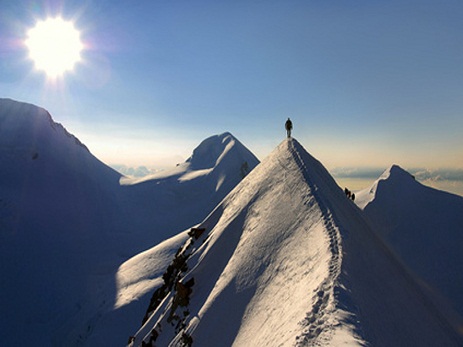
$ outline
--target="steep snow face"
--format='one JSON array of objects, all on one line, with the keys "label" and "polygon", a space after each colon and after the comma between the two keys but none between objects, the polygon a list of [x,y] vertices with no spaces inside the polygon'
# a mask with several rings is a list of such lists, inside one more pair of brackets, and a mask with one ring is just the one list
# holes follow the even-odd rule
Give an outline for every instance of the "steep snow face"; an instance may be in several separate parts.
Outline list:
[{"label": "steep snow face", "polygon": [[[170,175],[158,180],[151,180],[129,185],[120,186],[121,175],[99,161],[79,140],[53,121],[47,111],[38,107],[6,99],[0,99],[0,274],[2,281],[0,287],[0,306],[2,310],[0,321],[0,333],[3,345],[17,345],[19,336],[38,345],[72,345],[85,343],[107,315],[123,331],[123,316],[130,316],[131,306],[136,300],[123,299],[125,281],[116,276],[119,266],[133,256],[205,218],[208,214],[242,178],[240,169],[243,162],[248,161],[250,171],[257,163],[254,156],[229,134],[221,137],[227,150],[222,145],[218,165],[209,167],[209,175],[195,175],[179,180],[180,176]],[[155,281],[147,280],[139,285],[136,298],[143,298],[143,291],[156,286]],[[137,327],[137,321],[134,326],[129,325],[123,339],[116,341],[114,345],[123,345],[131,331]],[[215,169],[224,164],[223,171]]]},{"label": "steep snow face", "polygon": [[320,346],[355,345],[390,346],[409,345],[432,346],[440,344],[452,346],[459,344],[453,332],[430,304],[411,278],[377,238],[354,204],[347,199],[323,166],[306,152],[296,140],[287,139],[235,188],[198,228],[192,229],[191,238],[178,251],[163,278],[164,285],[154,294],[143,325],[135,335],[130,345],[175,346]]},{"label": "steep snow face", "polygon": [[[3,224],[3,237],[9,236],[34,237],[41,232],[49,233],[52,239],[58,238],[69,228],[84,224],[97,225],[102,215],[112,216],[112,212],[105,208],[104,200],[112,198],[114,187],[118,186],[119,174],[96,159],[78,139],[67,132],[63,126],[54,122],[48,112],[41,108],[7,99],[0,99],[0,157],[1,169],[0,173],[1,197],[3,204],[3,215],[0,215],[0,224]],[[88,237],[87,230],[78,230],[78,237]],[[51,227],[59,225],[60,231]],[[50,227],[48,228],[44,227],[37,230],[39,225]],[[119,211],[114,210],[114,216]]]},{"label": "steep snow face", "polygon": [[[101,304],[105,301],[112,303],[108,305],[101,305],[93,309],[92,314],[86,316],[84,322],[80,319],[76,321],[73,332],[76,337],[83,333],[88,335],[82,345],[99,347],[104,346],[123,346],[139,325],[149,303],[152,292],[163,284],[162,276],[179,247],[183,245],[188,238],[187,232],[183,232],[146,251],[140,253],[125,262],[119,267],[115,276],[116,293],[109,290],[101,293]],[[90,333],[85,330],[90,326],[92,328]]]},{"label": "steep snow face", "polygon": [[398,166],[394,165],[383,173],[381,177],[369,188],[362,191],[357,194],[360,207],[364,209],[365,213],[380,232],[382,236],[409,268],[424,280],[429,291],[440,296],[459,312],[461,325],[463,321],[463,272],[463,198],[455,195],[425,186],[414,180],[413,176]]}]

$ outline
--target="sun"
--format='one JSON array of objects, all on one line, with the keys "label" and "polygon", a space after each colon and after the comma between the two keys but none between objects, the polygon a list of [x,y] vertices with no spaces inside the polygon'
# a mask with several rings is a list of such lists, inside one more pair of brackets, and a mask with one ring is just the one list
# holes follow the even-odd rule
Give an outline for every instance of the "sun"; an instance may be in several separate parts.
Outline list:
[{"label": "sun", "polygon": [[44,71],[49,78],[56,78],[61,76],[68,71],[72,71],[76,63],[81,62],[81,53],[84,47],[80,37],[80,32],[75,28],[73,23],[58,17],[56,18],[50,18],[38,22],[33,28],[28,31],[27,38],[25,44],[29,51],[29,56],[34,62],[36,69]]}]

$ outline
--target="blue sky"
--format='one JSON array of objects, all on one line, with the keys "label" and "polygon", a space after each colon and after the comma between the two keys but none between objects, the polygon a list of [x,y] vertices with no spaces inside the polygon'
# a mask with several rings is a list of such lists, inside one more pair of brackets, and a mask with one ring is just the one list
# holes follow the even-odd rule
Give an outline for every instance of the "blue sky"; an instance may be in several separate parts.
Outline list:
[{"label": "blue sky", "polygon": [[[446,168],[463,169],[463,20],[463,1],[450,1],[309,1],[146,1],[142,0],[100,1],[0,1],[0,96],[37,104],[49,110],[54,119],[83,141],[98,158],[109,164],[160,166],[172,165],[187,158],[198,143],[210,135],[230,131],[262,160],[285,137],[284,122],[290,116],[294,123],[294,137],[330,169],[341,167],[387,167],[395,162],[403,167]],[[86,48],[82,54],[83,61],[56,83],[50,83],[41,72],[36,71],[23,43],[28,29],[38,20],[57,15],[75,22]]]}]

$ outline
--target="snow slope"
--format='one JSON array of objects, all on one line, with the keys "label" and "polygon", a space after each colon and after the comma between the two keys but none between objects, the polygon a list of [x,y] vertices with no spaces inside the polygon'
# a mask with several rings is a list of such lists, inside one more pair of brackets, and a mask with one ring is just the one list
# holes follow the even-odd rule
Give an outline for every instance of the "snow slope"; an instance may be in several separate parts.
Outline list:
[{"label": "snow slope", "polygon": [[342,345],[401,346],[461,346],[461,341],[437,309],[423,293],[413,279],[374,233],[358,208],[346,197],[323,166],[306,152],[296,140],[288,139],[282,143],[225,198],[222,202],[196,229],[192,229],[191,237],[180,248],[163,276],[163,283],[153,295],[144,323],[129,345],[184,346],[336,346]]},{"label": "snow slope", "polygon": [[[137,202],[137,197],[133,198],[134,212],[138,214],[138,219],[144,218],[140,212],[145,208],[157,209],[161,221],[155,223],[156,228],[174,231],[180,217],[191,222],[185,225],[199,222],[198,216],[204,217],[204,210],[211,211],[232,188],[258,164],[258,160],[235,138],[229,132],[205,139],[193,152],[192,156],[184,163],[172,169],[139,179],[122,178],[124,189],[135,189],[138,196],[148,193],[146,200],[151,200],[147,206]],[[144,252],[138,254],[121,265],[116,274],[116,301],[112,307],[103,307],[96,313],[100,318],[97,325],[92,324],[92,333],[85,341],[85,346],[120,345],[126,342],[129,335],[138,325],[145,309],[149,302],[150,294],[162,281],[160,277],[178,248],[188,237],[186,231]],[[169,198],[173,192],[182,199],[173,200]],[[146,214],[152,218],[152,211]]]},{"label": "snow slope", "polygon": [[[115,281],[116,292],[114,295],[109,289],[101,292],[101,302],[110,299],[111,305],[103,305],[96,308],[92,307],[93,311],[85,317],[87,326],[91,326],[91,333],[87,335],[81,345],[86,346],[122,346],[127,342],[128,338],[139,325],[149,303],[152,292],[162,285],[162,275],[174,256],[177,250],[188,238],[187,232],[183,232],[133,257],[120,265],[114,277]],[[82,324],[76,324],[75,336],[82,332]]]},{"label": "snow slope", "polygon": [[[241,166],[247,161],[249,172],[257,163],[257,159],[229,133],[217,135],[194,150],[208,152],[214,149],[216,158],[200,154],[194,159],[204,165],[200,168],[187,164],[181,164],[187,177],[165,174],[163,180],[155,179],[137,183],[121,185],[122,176],[95,158],[77,138],[67,132],[63,126],[54,122],[47,111],[36,106],[0,98],[0,276],[2,280],[0,286],[0,333],[3,345],[13,346],[18,344],[18,338],[34,341],[35,346],[72,345],[85,342],[94,331],[104,315],[117,307],[120,281],[117,277],[118,268],[130,258],[202,220],[242,178]],[[138,325],[127,326],[125,336]],[[130,304],[126,303],[123,308],[129,312]],[[117,343],[126,343],[126,337]],[[208,169],[207,175],[199,170]]]},{"label": "snow slope", "polygon": [[408,267],[422,279],[427,289],[449,304],[459,315],[459,324],[463,324],[463,201],[462,197],[428,187],[419,183],[407,172],[398,166],[393,165],[383,173],[379,179],[369,188],[358,193],[356,201],[380,232],[382,236]]},{"label": "snow slope", "polygon": [[0,333],[4,346],[16,346],[21,338],[28,339],[33,338],[37,345],[51,345],[64,321],[77,312],[81,304],[99,285],[100,274],[109,271],[114,261],[107,254],[115,255],[111,241],[112,222],[119,211],[106,201],[114,201],[114,187],[118,186],[120,175],[97,160],[80,141],[70,134],[59,124],[53,122],[48,112],[35,106],[0,98],[0,274],[1,278],[0,303],[2,314],[0,318]]},{"label": "snow slope", "polygon": [[125,211],[129,215],[133,215],[137,217],[129,219],[131,228],[137,230],[143,230],[142,234],[146,234],[146,225],[157,232],[152,234],[152,240],[145,240],[144,245],[146,249],[202,220],[259,162],[255,156],[235,138],[228,132],[205,139],[193,152],[192,156],[185,162],[172,169],[157,173],[140,179],[122,178],[121,180]]}]

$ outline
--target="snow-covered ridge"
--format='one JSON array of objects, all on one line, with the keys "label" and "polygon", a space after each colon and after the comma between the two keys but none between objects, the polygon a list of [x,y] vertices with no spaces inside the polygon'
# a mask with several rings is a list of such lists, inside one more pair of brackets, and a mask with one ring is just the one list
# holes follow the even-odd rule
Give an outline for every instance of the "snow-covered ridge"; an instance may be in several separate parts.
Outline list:
[{"label": "snow-covered ridge", "polygon": [[155,296],[144,324],[131,340],[132,346],[261,346],[265,345],[292,346],[319,346],[358,345],[386,346],[409,345],[432,346],[438,344],[459,346],[459,340],[406,271],[378,238],[355,205],[347,199],[323,166],[306,152],[296,140],[290,139],[285,141],[239,184],[195,230],[204,230],[196,240],[190,239],[180,248],[171,264],[178,264],[179,271],[169,271],[163,276],[166,286],[161,296]]},{"label": "snow-covered ridge", "polygon": [[[178,307],[178,314],[171,310],[179,292],[172,291],[172,303],[166,299],[149,318],[139,334],[148,335],[146,341],[155,339],[158,345],[167,345],[170,338],[177,343],[188,340],[191,335],[195,344],[205,346],[243,344],[248,346],[269,344],[274,345],[289,338],[287,334],[295,327],[302,336],[305,327],[298,324],[305,316],[306,308],[300,305],[309,289],[308,278],[299,273],[297,268],[309,260],[302,254],[307,252],[322,259],[326,257],[313,277],[324,283],[324,269],[328,274],[332,257],[329,248],[322,250],[328,235],[324,234],[320,214],[309,217],[315,228],[313,237],[304,238],[303,222],[298,220],[305,215],[304,208],[315,208],[304,204],[304,200],[310,197],[306,186],[298,186],[301,176],[288,148],[288,143],[284,142],[278,149],[249,175],[216,209],[197,229],[204,228],[207,232],[190,246],[186,245],[182,250],[182,257],[190,257],[187,267],[188,272],[180,283],[193,283],[191,302],[188,308]],[[262,326],[274,302],[284,301],[284,306],[275,306],[273,315],[279,315],[280,328],[272,324],[266,328]],[[247,316],[247,327],[240,338],[234,335],[233,330],[239,328],[242,313]],[[186,309],[192,313],[187,320],[182,312]],[[300,187],[304,190],[292,199],[291,194],[298,192]],[[245,309],[251,301],[256,309]],[[311,238],[318,246],[309,247]],[[285,265],[279,264],[278,259],[285,259]],[[223,326],[224,320],[227,326],[235,327],[230,330]],[[192,302],[199,295],[199,303]],[[293,236],[296,227],[298,237]],[[135,344],[140,343],[136,335]],[[276,335],[282,335],[274,342]],[[337,255],[339,250],[332,248]],[[286,180],[288,189],[283,185]],[[247,310],[254,311],[246,315]],[[171,318],[178,316],[180,320]]]}]

